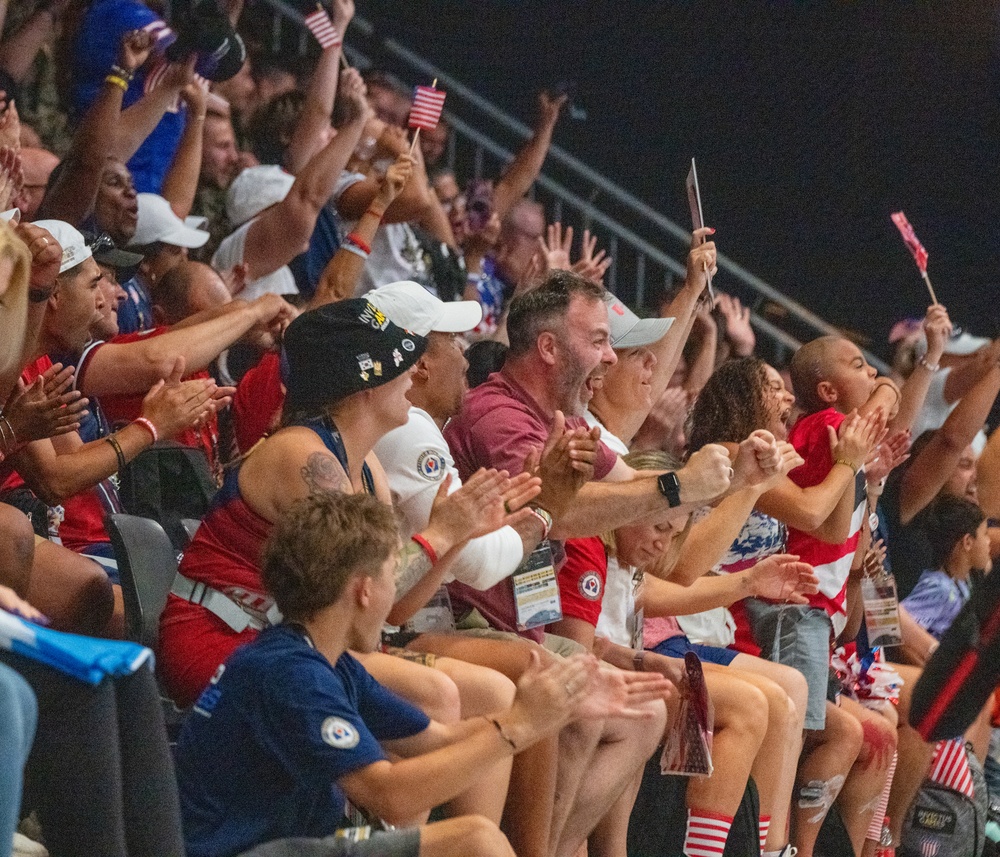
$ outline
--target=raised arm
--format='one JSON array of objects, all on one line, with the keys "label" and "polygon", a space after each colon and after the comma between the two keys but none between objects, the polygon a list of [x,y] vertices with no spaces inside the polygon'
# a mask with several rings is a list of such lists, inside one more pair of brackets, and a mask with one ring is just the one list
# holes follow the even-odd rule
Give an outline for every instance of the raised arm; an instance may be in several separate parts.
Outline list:
[{"label": "raised arm", "polygon": [[945,345],[951,334],[952,327],[946,308],[939,304],[933,304],[928,308],[923,325],[927,341],[927,353],[914,367],[913,371],[902,387],[899,411],[889,425],[891,431],[911,429],[916,418],[923,407],[934,373],[938,371]]},{"label": "raised arm", "polygon": [[357,70],[349,69],[342,73],[341,94],[353,111],[336,136],[310,160],[298,175],[284,200],[266,211],[252,223],[247,233],[243,259],[249,268],[251,279],[258,279],[277,270],[299,254],[311,235],[320,211],[330,198],[336,183],[358,142],[370,112],[364,96],[364,85]]},{"label": "raised arm", "polygon": [[[93,208],[107,160],[111,152],[110,141],[115,139],[121,119],[122,102],[128,82],[116,74],[109,73],[96,98],[84,115],[75,133],[71,147],[64,160],[58,179],[45,195],[37,215],[38,219],[59,219],[74,225],[80,224]],[[137,31],[123,36],[116,64],[130,76],[145,62],[152,46],[152,36],[147,32]]]},{"label": "raised arm", "polygon": [[[414,168],[409,179],[383,216],[383,222],[394,223],[423,219],[431,202],[431,192],[417,147],[414,153]],[[358,220],[377,196],[379,184],[377,178],[370,177],[345,189],[337,201],[337,210],[341,217],[347,220]],[[366,127],[366,132],[377,138],[377,154],[381,157],[396,158],[409,151],[409,143],[403,129],[388,126],[372,116]]]},{"label": "raised arm", "polygon": [[527,194],[540,172],[551,143],[555,126],[558,120],[560,111],[568,98],[565,94],[554,96],[544,90],[538,94],[538,112],[533,135],[517,154],[496,184],[494,191],[494,209],[501,221],[517,201]]},{"label": "raised arm", "polygon": [[[367,257],[365,251],[348,240],[336,252],[322,273],[315,293],[305,309],[313,309],[328,303],[353,297]],[[412,160],[408,154],[401,154],[389,168],[381,182],[376,197],[357,223],[351,234],[370,247],[384,214],[407,181],[412,171]]]},{"label": "raised arm", "polygon": [[902,478],[900,489],[900,520],[906,525],[926,506],[931,502],[951,476],[962,455],[984,424],[1000,389],[1000,367],[996,363],[962,399],[930,441],[911,462]]},{"label": "raised arm", "polygon": [[[39,52],[49,39],[53,32],[59,16],[66,5],[66,0],[53,0],[53,2],[42,3],[20,29],[0,43],[0,65],[18,84],[25,78]],[[6,9],[5,2],[0,17],[0,30],[2,30]]]},{"label": "raised arm", "polygon": [[196,56],[192,56],[186,63],[171,63],[159,84],[122,112],[117,132],[107,153],[123,162],[128,162],[156,127],[170,106],[179,98],[182,91],[193,79]]},{"label": "raised arm", "polygon": [[160,194],[169,202],[174,213],[183,220],[190,212],[194,203],[202,161],[204,122],[207,114],[208,82],[196,79],[183,88],[182,97],[187,105],[184,130],[172,162],[163,179]]},{"label": "raised arm", "polygon": [[[302,110],[285,153],[285,167],[291,174],[297,174],[320,149],[323,138],[331,123],[339,76],[339,66],[342,53],[342,44],[338,43],[323,50],[309,82]],[[332,24],[342,39],[355,11],[353,0],[334,0],[332,7]]]}]

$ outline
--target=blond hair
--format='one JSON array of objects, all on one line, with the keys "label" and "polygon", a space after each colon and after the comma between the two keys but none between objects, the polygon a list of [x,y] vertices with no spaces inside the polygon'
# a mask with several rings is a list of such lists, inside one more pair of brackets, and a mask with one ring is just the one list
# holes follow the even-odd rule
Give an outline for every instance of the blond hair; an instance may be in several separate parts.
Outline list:
[{"label": "blond hair", "polygon": [[6,222],[0,221],[0,261],[10,260],[10,274],[0,280],[0,395],[5,396],[23,368],[22,362],[27,332],[27,314],[31,261],[31,255],[26,245]]}]

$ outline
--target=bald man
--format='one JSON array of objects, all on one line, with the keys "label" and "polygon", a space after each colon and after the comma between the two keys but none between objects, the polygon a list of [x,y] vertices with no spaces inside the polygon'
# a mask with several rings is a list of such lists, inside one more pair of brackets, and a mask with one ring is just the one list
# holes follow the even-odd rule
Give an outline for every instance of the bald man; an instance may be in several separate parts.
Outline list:
[{"label": "bald man", "polygon": [[24,179],[23,189],[13,203],[20,209],[22,218],[29,221],[34,219],[43,198],[51,173],[59,163],[59,158],[47,150],[40,148],[22,148],[20,153]]}]

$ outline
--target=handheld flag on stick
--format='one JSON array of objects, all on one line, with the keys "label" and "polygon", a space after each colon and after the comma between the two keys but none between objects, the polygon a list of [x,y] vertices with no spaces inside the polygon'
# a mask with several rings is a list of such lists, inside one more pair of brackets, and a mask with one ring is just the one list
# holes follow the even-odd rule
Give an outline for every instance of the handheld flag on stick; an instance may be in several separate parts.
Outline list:
[{"label": "handheld flag on stick", "polygon": [[409,117],[408,127],[416,129],[410,151],[411,156],[419,138],[420,130],[434,130],[440,120],[446,93],[436,89],[436,77],[431,86],[416,86],[414,93],[414,98]]},{"label": "handheld flag on stick", "polygon": [[[705,227],[695,160],[693,157],[686,182],[689,205],[691,212],[693,231]],[[714,307],[715,297],[712,282],[711,273],[707,274],[707,292],[710,302]],[[705,270],[707,271],[707,264]]]},{"label": "handheld flag on stick", "polygon": [[342,45],[342,38],[334,26],[329,14],[318,2],[316,10],[304,17],[304,23],[313,34],[323,50]]},{"label": "handheld flag on stick", "polygon": [[939,304],[927,273],[928,253],[916,236],[913,228],[903,211],[891,214],[891,219],[898,229],[904,241],[914,258],[915,262],[928,289],[933,304]]}]

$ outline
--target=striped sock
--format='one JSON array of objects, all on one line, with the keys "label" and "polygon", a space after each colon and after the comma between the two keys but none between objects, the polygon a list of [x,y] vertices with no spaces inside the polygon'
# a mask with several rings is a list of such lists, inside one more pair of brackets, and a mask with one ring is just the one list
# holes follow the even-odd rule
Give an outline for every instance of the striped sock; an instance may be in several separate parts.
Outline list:
[{"label": "striped sock", "polygon": [[701,810],[693,810],[689,808],[683,851],[684,857],[720,857],[723,853],[734,817]]},{"label": "striped sock", "polygon": [[771,817],[761,815],[759,819],[760,847],[761,851],[764,849],[770,826]]}]

